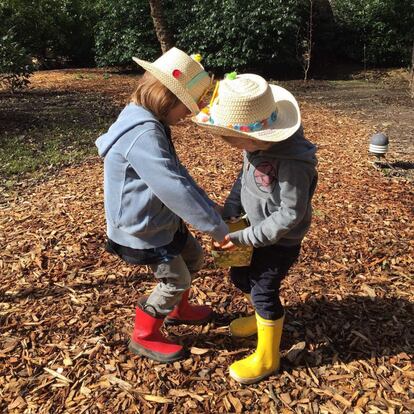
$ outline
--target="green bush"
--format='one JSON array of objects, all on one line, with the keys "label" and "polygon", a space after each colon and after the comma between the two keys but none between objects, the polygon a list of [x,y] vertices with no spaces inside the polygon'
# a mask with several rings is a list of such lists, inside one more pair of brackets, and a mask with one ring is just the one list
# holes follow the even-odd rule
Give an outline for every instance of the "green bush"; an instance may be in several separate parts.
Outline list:
[{"label": "green bush", "polygon": [[0,84],[9,88],[13,91],[24,88],[30,83],[29,78],[33,71],[33,67],[25,49],[18,43],[14,39],[15,36],[13,31],[9,30],[8,32],[0,37]]},{"label": "green bush", "polygon": [[64,65],[79,66],[93,63],[93,48],[94,44],[93,33],[93,27],[96,19],[95,8],[86,0],[1,0],[0,5],[0,33],[4,33],[13,26],[15,33],[15,40],[30,53],[30,55],[38,59],[42,67],[47,68],[59,67]]},{"label": "green bush", "polygon": [[120,65],[125,66],[133,64],[131,59],[133,55],[141,58],[151,60],[160,55],[161,51],[154,29],[152,20],[150,14],[149,3],[145,0],[98,0],[96,11],[99,17],[98,22],[95,27],[95,44],[96,54],[95,59],[98,66],[115,66]]},{"label": "green bush", "polygon": [[[298,66],[296,47],[299,40],[297,37],[298,29],[301,25],[300,7],[304,2],[296,0],[275,1],[269,0],[256,1],[248,0],[212,0],[208,2],[195,0],[187,11],[179,25],[180,30],[176,30],[176,39],[178,46],[191,52],[199,52],[205,56],[205,62],[208,67],[223,72],[234,70],[248,70],[253,69],[266,72],[285,71]],[[183,9],[185,1],[175,1],[178,11]]]},{"label": "green bush", "polygon": [[[258,1],[240,0],[212,1],[196,0],[190,2],[183,0],[165,0],[163,3],[165,16],[177,46],[189,52],[200,52],[204,58],[203,63],[210,69],[221,71],[260,68],[265,71],[278,69],[287,70],[298,65],[296,57],[297,30],[301,24],[300,8],[304,0],[287,0],[283,1],[267,0]],[[99,21],[95,30],[96,48],[96,60],[99,66],[107,65],[129,64],[132,56],[136,55],[146,59],[153,59],[161,53],[154,31],[148,1],[120,0],[122,1],[100,1],[98,9]]]},{"label": "green bush", "polygon": [[345,55],[361,63],[365,61],[368,65],[379,66],[403,66],[410,64],[412,43],[414,36],[414,2],[410,0],[371,0],[367,1],[345,0],[336,0],[334,10],[341,38],[340,49]]},{"label": "green bush", "polygon": [[[0,0],[0,37],[7,35],[9,28],[14,28],[13,41],[39,60],[43,68],[67,66],[87,66],[95,63],[101,66],[134,65],[131,60],[133,55],[151,60],[160,55],[161,51],[155,33],[147,0]],[[252,70],[268,75],[285,73],[299,75],[300,61],[307,36],[306,30],[309,17],[309,0],[163,0],[163,6],[167,22],[177,46],[189,52],[200,52],[203,56],[206,67],[219,73],[234,70]],[[409,64],[414,32],[414,2],[410,0],[313,0],[314,16],[312,55],[314,59],[310,67],[326,68],[328,62],[341,57],[374,66],[391,65],[399,66]],[[335,12],[332,16],[331,4]]]}]

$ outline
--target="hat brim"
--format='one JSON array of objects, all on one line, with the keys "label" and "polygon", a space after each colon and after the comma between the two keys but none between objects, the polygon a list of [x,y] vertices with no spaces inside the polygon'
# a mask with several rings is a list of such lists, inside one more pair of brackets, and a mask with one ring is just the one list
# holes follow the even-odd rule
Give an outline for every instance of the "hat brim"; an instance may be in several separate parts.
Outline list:
[{"label": "hat brim", "polygon": [[187,89],[183,87],[181,83],[171,75],[168,74],[159,69],[150,62],[149,62],[133,57],[132,59],[139,65],[152,74],[156,78],[174,94],[194,115],[198,114],[200,110],[199,107]]},{"label": "hat brim", "polygon": [[248,132],[239,131],[232,128],[213,124],[208,121],[203,123],[195,117],[191,118],[195,123],[200,126],[207,129],[210,133],[218,135],[250,138],[262,141],[277,142],[287,139],[295,133],[299,128],[301,124],[301,118],[299,106],[293,95],[285,89],[276,85],[269,85],[271,89],[275,104],[275,109],[277,112],[277,120],[269,127],[260,131]]}]

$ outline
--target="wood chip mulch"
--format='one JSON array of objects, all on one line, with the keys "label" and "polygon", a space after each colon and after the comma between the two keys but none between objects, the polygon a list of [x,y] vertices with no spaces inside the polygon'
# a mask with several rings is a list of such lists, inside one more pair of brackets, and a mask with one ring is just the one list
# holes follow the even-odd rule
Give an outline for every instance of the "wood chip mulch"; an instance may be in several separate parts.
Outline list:
[{"label": "wood chip mulch", "polygon": [[[147,267],[128,266],[104,251],[105,233],[102,184],[102,162],[94,157],[80,166],[67,168],[46,182],[25,189],[7,200],[0,210],[0,413],[306,413],[414,413],[414,323],[413,186],[405,180],[385,177],[370,164],[367,149],[369,127],[323,107],[301,102],[306,135],[318,145],[320,180],[314,203],[314,223],[304,243],[301,258],[283,284],[282,294],[287,313],[281,350],[283,358],[281,372],[255,385],[241,386],[228,376],[228,365],[254,350],[256,338],[234,339],[229,336],[227,325],[232,318],[252,310],[229,281],[227,271],[215,268],[210,255],[208,237],[197,233],[206,251],[206,266],[194,283],[192,301],[212,305],[219,316],[216,322],[203,327],[172,327],[166,331],[172,338],[185,344],[191,351],[189,358],[166,366],[129,354],[127,346],[138,298],[153,289],[154,281]],[[214,200],[223,202],[240,165],[241,154],[188,123],[174,128],[177,149],[183,162]]]}]

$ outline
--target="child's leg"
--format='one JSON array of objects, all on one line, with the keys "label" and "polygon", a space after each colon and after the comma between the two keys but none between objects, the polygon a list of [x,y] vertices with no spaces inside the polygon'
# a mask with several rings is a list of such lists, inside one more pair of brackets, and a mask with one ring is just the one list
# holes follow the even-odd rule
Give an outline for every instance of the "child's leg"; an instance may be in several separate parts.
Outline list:
[{"label": "child's leg", "polygon": [[279,347],[282,334],[284,311],[279,298],[279,291],[281,282],[299,255],[300,246],[289,247],[272,246],[260,249],[252,268],[251,282],[253,286],[251,292],[252,300],[256,310],[258,341],[256,351],[245,359],[237,361],[230,366],[230,375],[239,382],[249,384],[259,381],[273,373],[279,369],[280,361]]},{"label": "child's leg", "polygon": [[[257,330],[256,319],[255,314],[249,316],[237,318],[231,322],[229,327],[231,335],[237,337],[248,337],[255,334]],[[249,301],[251,303],[251,297],[250,293],[251,289],[250,274],[251,271],[249,266],[247,267],[234,267],[230,269],[230,276],[233,284],[241,290]]]},{"label": "child's leg", "polygon": [[300,246],[285,247],[283,246],[270,246],[259,249],[254,262],[251,277],[252,288],[251,293],[252,302],[257,313],[263,318],[267,320],[276,320],[280,318],[285,314],[280,300],[279,293],[281,283],[294,263],[298,258],[300,250]]},{"label": "child's leg", "polygon": [[170,362],[185,357],[185,351],[182,346],[171,342],[161,334],[160,328],[167,315],[171,315],[175,312],[177,318],[182,322],[182,316],[187,317],[186,321],[190,323],[199,323],[210,318],[211,310],[206,307],[193,307],[187,303],[188,293],[192,278],[190,271],[197,271],[202,265],[202,248],[190,234],[182,254],[167,262],[151,266],[155,275],[160,281],[148,299],[142,298],[136,309],[135,325],[129,348],[133,352],[163,362]]},{"label": "child's leg", "polygon": [[182,295],[191,285],[191,275],[181,255],[179,255],[170,261],[150,266],[159,282],[146,301],[146,307],[151,307],[157,315],[167,316],[172,311],[174,307],[180,300]]},{"label": "child's leg", "polygon": [[[251,315],[237,318],[232,321],[229,326],[230,334],[235,337],[245,338],[257,334],[257,326],[255,313]],[[246,297],[251,304],[251,294],[245,294]]]},{"label": "child's leg", "polygon": [[181,251],[181,255],[183,259],[186,264],[191,275],[193,275],[201,269],[203,265],[204,261],[204,255],[202,247],[195,237],[189,232],[186,243],[182,252]]},{"label": "child's leg", "polygon": [[180,299],[183,292],[190,286],[191,280],[191,276],[184,261],[181,256],[177,256],[172,261],[151,266],[156,277],[161,280],[148,298],[141,298],[137,307],[134,328],[129,346],[129,349],[133,352],[161,362],[171,362],[185,357],[185,350],[181,345],[173,343],[163,336],[160,330],[165,318],[171,311]]},{"label": "child's leg", "polygon": [[166,316],[173,310],[174,306],[179,303],[184,292],[190,288],[193,273],[197,272],[203,266],[203,251],[201,246],[195,238],[189,233],[184,247],[180,255],[167,262],[151,265],[151,268],[159,282],[148,298],[146,303],[155,309],[158,314]]},{"label": "child's leg", "polygon": [[[186,243],[182,251],[180,256],[185,265],[186,269],[185,271],[182,262],[179,267],[182,272],[186,274],[185,281],[188,282],[187,287],[182,290],[182,286],[177,286],[178,297],[176,296],[177,301],[174,302],[174,307],[172,311],[168,312],[168,316],[165,320],[165,324],[192,324],[197,325],[205,323],[211,320],[213,316],[213,312],[211,308],[207,306],[198,306],[192,305],[188,302],[191,281],[193,276],[203,266],[203,251],[199,242],[189,233],[187,239]],[[170,296],[172,292],[170,288],[166,293],[166,287],[168,290],[168,285],[162,280],[156,288],[158,297],[152,297],[155,291],[151,295],[147,302],[154,307],[153,298],[155,302],[160,300],[160,296],[168,294],[168,301],[172,303]],[[179,282],[179,278],[174,281],[170,280],[170,284]]]},{"label": "child's leg", "polygon": [[249,278],[250,270],[250,266],[247,266],[243,267],[231,267],[230,270],[230,276],[232,283],[246,295],[250,294],[251,289],[250,276]]}]

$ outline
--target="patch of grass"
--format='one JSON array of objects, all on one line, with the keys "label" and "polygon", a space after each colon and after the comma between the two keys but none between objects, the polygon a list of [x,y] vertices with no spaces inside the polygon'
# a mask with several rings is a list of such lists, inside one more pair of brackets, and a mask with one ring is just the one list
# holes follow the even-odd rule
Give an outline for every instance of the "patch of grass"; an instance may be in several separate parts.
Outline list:
[{"label": "patch of grass", "polygon": [[95,74],[87,73],[78,73],[74,75],[74,78],[80,80],[85,79],[85,80],[97,78]]},{"label": "patch of grass", "polygon": [[94,142],[111,124],[115,120],[120,108],[115,105],[103,95],[92,92],[35,90],[30,93],[22,94],[19,99],[11,95],[4,95],[5,100],[0,100],[0,124],[5,128],[0,130],[0,188],[12,186],[20,178],[42,178],[47,172],[64,166],[81,162],[87,157],[97,155],[97,151]]},{"label": "patch of grass", "polygon": [[106,123],[101,121],[98,125],[88,127],[84,125],[74,125],[68,129],[63,129],[60,127],[55,127],[51,129],[39,128],[32,128],[28,130],[23,134],[15,134],[11,133],[1,136],[0,147],[0,176],[6,179],[6,186],[8,181],[14,182],[13,176],[18,176],[24,174],[31,174],[35,176],[42,173],[46,168],[58,167],[79,162],[89,156],[98,154],[94,142],[97,137],[105,130],[105,126],[109,125],[109,119]]},{"label": "patch of grass", "polygon": [[368,82],[368,80],[362,79],[353,79],[349,80],[328,80],[327,83],[331,86],[335,87],[336,86],[341,87],[360,86],[366,86]]}]

